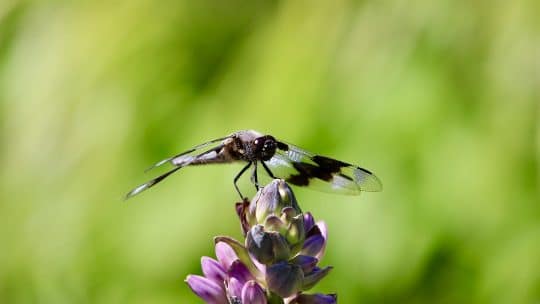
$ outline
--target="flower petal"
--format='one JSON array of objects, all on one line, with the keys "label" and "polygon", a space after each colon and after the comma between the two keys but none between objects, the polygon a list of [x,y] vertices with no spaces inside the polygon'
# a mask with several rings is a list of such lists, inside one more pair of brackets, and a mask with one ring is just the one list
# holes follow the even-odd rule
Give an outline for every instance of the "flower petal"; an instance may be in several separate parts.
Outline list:
[{"label": "flower petal", "polygon": [[291,188],[289,186],[284,180],[280,179],[279,181],[278,179],[278,189],[282,203],[282,205],[289,206],[293,207],[297,212],[298,213],[302,213],[302,212],[297,202],[293,192]]},{"label": "flower petal", "polygon": [[274,254],[272,246],[272,240],[269,234],[264,231],[264,227],[261,225],[255,225],[248,233],[246,239],[246,246],[248,251],[261,263],[266,264],[271,263],[274,259]]},{"label": "flower petal", "polygon": [[281,262],[268,267],[267,266],[266,277],[266,281],[270,290],[283,298],[291,296],[299,291],[303,283],[303,274],[301,269],[299,266],[285,262]]},{"label": "flower petal", "polygon": [[315,256],[318,260],[321,260],[323,258],[325,251],[326,246],[328,239],[327,231],[327,227],[324,221],[320,221],[316,224],[321,234],[321,235],[324,239],[324,243],[323,246]]},{"label": "flower petal", "polygon": [[238,257],[232,248],[227,243],[223,242],[216,242],[215,246],[215,250],[216,256],[219,262],[220,262],[224,269],[228,269],[233,262],[238,259]]},{"label": "flower petal", "polygon": [[224,281],[226,280],[226,272],[222,265],[217,261],[209,257],[203,256],[201,259],[201,264],[203,273],[206,278],[210,279],[222,287]]},{"label": "flower petal", "polygon": [[230,278],[227,288],[229,297],[233,297],[239,299],[241,298],[241,294],[244,283],[241,282],[235,278]]},{"label": "flower petal", "polygon": [[[236,256],[249,270],[256,278],[262,278],[262,275],[251,259],[250,255],[249,255],[247,250],[242,244],[235,240],[229,237],[223,236],[213,238],[216,245],[222,242],[226,243],[232,249]],[[233,261],[231,261],[226,268],[230,267]],[[216,249],[216,255],[219,257]]]},{"label": "flower petal", "polygon": [[289,304],[333,304],[337,303],[337,295],[335,294],[330,294],[326,295],[322,294],[313,294],[309,295],[305,294],[300,294],[292,300]]},{"label": "flower petal", "polygon": [[274,180],[262,189],[254,199],[252,203],[255,202],[256,206],[255,212],[256,218],[258,223],[262,223],[266,217],[270,214],[275,213],[279,206],[280,205],[281,197],[280,197],[277,185],[279,180]]},{"label": "flower petal", "polygon": [[270,231],[275,231],[281,233],[285,232],[286,229],[285,224],[279,217],[273,214],[267,217],[264,222],[264,226],[265,230]]},{"label": "flower petal", "polygon": [[288,260],[290,257],[290,251],[288,243],[282,235],[277,232],[268,232],[264,231],[264,227],[261,225],[256,225],[247,233],[246,244],[247,250],[253,255],[258,262],[265,264],[269,264],[277,261]]},{"label": "flower petal", "polygon": [[304,241],[305,235],[303,220],[303,216],[300,214],[290,219],[290,224],[287,228],[286,234],[285,237],[289,243],[290,244],[296,244]]},{"label": "flower petal", "polygon": [[281,218],[284,222],[289,222],[291,219],[299,214],[293,207],[287,206],[282,209],[280,214]]},{"label": "flower petal", "polygon": [[263,188],[258,191],[251,203],[248,212],[250,217],[254,215],[257,220],[257,223],[263,223],[264,219],[270,214],[277,214],[284,207],[291,206],[297,213],[301,213],[301,209],[299,207],[292,191],[285,181],[279,179],[275,179]]},{"label": "flower petal", "polygon": [[306,274],[312,272],[318,262],[318,259],[314,257],[305,255],[299,255],[290,261],[293,263],[301,267],[304,274]]},{"label": "flower petal", "polygon": [[227,304],[228,301],[223,288],[216,283],[209,279],[201,276],[195,275],[188,275],[185,281],[190,287],[194,293],[202,299],[207,303],[214,304]]},{"label": "flower petal", "polygon": [[244,286],[242,290],[242,303],[257,304],[264,304],[268,303],[266,298],[265,293],[261,286],[254,281],[252,280],[253,281],[248,281]]},{"label": "flower petal", "polygon": [[267,233],[270,235],[272,241],[272,245],[274,256],[274,261],[284,261],[289,259],[291,255],[290,252],[289,245],[284,237],[280,234],[276,232],[271,232]]},{"label": "flower petal", "polygon": [[301,251],[301,254],[306,255],[315,256],[321,252],[321,251],[325,246],[325,240],[323,236],[319,233],[320,234],[314,234],[306,238],[304,242],[303,247]]},{"label": "flower petal", "polygon": [[302,290],[307,290],[311,288],[315,285],[323,278],[329,273],[329,271],[333,269],[333,267],[329,266],[322,269],[316,267],[312,272],[308,274],[304,274],[304,280],[302,288]]},{"label": "flower petal", "polygon": [[254,280],[254,277],[249,271],[245,265],[239,260],[236,260],[231,266],[228,270],[228,273],[230,278],[234,278],[236,279],[243,284],[250,280]]},{"label": "flower petal", "polygon": [[307,234],[311,229],[314,225],[314,219],[311,213],[310,212],[306,212],[304,215],[304,225],[305,233]]}]

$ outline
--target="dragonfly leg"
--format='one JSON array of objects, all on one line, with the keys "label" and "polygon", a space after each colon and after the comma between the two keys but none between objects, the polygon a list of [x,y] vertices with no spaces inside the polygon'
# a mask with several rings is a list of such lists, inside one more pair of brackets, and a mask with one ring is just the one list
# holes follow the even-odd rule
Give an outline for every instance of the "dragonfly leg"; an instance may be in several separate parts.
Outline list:
[{"label": "dragonfly leg", "polygon": [[237,185],[237,182],[238,180],[241,176],[252,164],[252,162],[248,162],[248,164],[238,173],[234,179],[234,183],[233,181],[236,190],[239,194],[242,200],[244,200],[244,198],[242,194]]},{"label": "dragonfly leg", "polygon": [[257,191],[258,191],[260,186],[259,186],[258,182],[257,167],[257,163],[255,160],[254,164],[254,168],[251,179],[254,184]]},{"label": "dragonfly leg", "polygon": [[261,162],[264,168],[269,175],[272,179],[276,179],[276,178],[268,167],[263,160],[262,162]]}]

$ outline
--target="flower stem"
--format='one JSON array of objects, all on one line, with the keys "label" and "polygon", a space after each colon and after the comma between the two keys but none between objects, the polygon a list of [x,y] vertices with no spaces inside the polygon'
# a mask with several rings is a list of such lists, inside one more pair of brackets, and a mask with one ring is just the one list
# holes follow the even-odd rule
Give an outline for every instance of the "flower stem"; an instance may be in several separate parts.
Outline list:
[{"label": "flower stem", "polygon": [[268,304],[284,304],[284,302],[282,298],[275,294],[269,291],[267,293]]}]

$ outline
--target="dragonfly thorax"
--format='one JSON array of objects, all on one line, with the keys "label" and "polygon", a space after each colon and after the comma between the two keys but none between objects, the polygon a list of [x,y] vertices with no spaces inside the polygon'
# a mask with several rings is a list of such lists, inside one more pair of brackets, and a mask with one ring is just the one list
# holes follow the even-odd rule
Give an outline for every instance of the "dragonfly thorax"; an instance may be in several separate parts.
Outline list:
[{"label": "dragonfly thorax", "polygon": [[249,162],[266,161],[270,160],[275,154],[277,146],[277,142],[274,137],[268,135],[260,136],[254,139],[248,141],[237,139],[236,144],[240,148],[236,150],[241,154],[241,159]]}]

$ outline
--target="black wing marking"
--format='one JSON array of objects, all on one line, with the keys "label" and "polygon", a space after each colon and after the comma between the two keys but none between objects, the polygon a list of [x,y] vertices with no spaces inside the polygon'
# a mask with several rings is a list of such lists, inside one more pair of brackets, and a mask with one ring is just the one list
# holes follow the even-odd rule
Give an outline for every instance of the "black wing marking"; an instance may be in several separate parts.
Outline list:
[{"label": "black wing marking", "polygon": [[371,172],[360,167],[327,157],[316,155],[290,144],[279,143],[275,154],[269,161],[265,162],[276,177],[280,177],[292,184],[300,186],[308,186],[311,188],[323,191],[337,192],[344,194],[358,195],[362,191],[376,192],[382,190],[382,184],[378,178]]},{"label": "black wing marking", "polygon": [[[146,172],[156,167],[169,163],[174,166],[171,170],[135,188],[126,194],[125,199],[128,199],[152,187],[180,169],[193,163],[202,164],[202,163],[221,162],[225,162],[229,160],[223,158],[223,153],[219,154],[224,145],[223,141],[231,136],[222,138],[216,139],[196,146],[189,150],[163,160],[157,163],[145,171]],[[201,150],[210,146],[210,148],[201,153]]]}]

